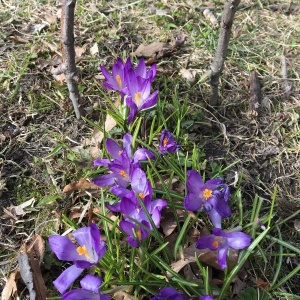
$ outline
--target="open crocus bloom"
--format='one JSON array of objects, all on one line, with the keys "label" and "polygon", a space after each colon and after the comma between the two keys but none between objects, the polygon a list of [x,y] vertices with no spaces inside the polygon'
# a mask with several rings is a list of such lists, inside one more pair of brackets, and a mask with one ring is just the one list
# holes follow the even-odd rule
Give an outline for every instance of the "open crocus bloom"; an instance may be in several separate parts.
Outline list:
[{"label": "open crocus bloom", "polygon": [[111,299],[107,296],[102,294],[101,295],[99,290],[102,282],[101,278],[93,275],[86,275],[80,282],[80,284],[82,288],[78,289],[72,290],[64,294],[61,298],[61,300],[84,300],[82,299],[89,300],[107,300]]},{"label": "open crocus bloom", "polygon": [[221,178],[217,178],[208,180],[204,183],[200,174],[195,170],[191,170],[187,172],[187,176],[188,176],[186,185],[189,193],[185,196],[184,205],[185,209],[192,211],[197,211],[203,207],[205,211],[209,213],[211,220],[216,227],[221,227],[221,218],[230,217],[231,213],[230,207],[227,202],[229,197],[229,187],[225,184]]},{"label": "open crocus bloom", "polygon": [[231,248],[238,250],[241,250],[247,247],[251,244],[251,237],[245,233],[239,232],[230,232],[228,233],[219,228],[214,228],[211,235],[201,236],[196,243],[196,248],[201,249],[205,249],[207,248],[213,251],[218,251],[218,261],[220,268],[225,269],[227,268],[227,257],[228,249]]},{"label": "open crocus bloom", "polygon": [[175,288],[169,287],[165,287],[167,288],[164,288],[154,297],[149,300],[185,300],[187,299],[187,295],[182,292],[177,291]]},{"label": "open crocus bloom", "polygon": [[90,224],[90,226],[81,228],[73,232],[73,235],[79,245],[76,245],[70,241],[67,237],[58,235],[51,235],[49,238],[49,244],[51,249],[56,255],[59,260],[71,261],[75,264],[63,271],[63,272],[53,283],[59,292],[63,294],[67,289],[78,277],[82,273],[84,269],[89,267],[98,263],[105,253],[106,249],[105,242],[100,240],[100,233],[98,227],[94,224]]},{"label": "open crocus bloom", "polygon": [[131,62],[129,57],[126,62],[125,64],[121,59],[122,58],[117,58],[117,62],[112,66],[112,74],[109,73],[107,69],[103,66],[100,66],[102,73],[106,80],[103,84],[107,89],[115,90],[120,92],[123,96],[126,92],[127,83],[125,77],[125,70],[132,67]]},{"label": "open crocus bloom", "polygon": [[179,144],[177,144],[174,137],[169,131],[165,130],[163,130],[160,139],[160,144],[159,149],[161,154],[164,154],[168,152],[171,153],[177,152],[180,147]]},{"label": "open crocus bloom", "polygon": [[151,79],[145,79],[141,77],[136,75],[133,69],[129,69],[127,73],[127,78],[129,93],[126,99],[126,103],[130,109],[130,112],[128,118],[128,124],[131,124],[139,111],[150,108],[156,105],[158,98],[158,90],[151,94]]}]

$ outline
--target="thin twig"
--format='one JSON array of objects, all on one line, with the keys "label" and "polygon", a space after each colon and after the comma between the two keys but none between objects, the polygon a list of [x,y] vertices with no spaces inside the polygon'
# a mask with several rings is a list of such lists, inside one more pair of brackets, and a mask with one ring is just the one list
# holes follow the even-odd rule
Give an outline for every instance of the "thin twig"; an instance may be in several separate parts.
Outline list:
[{"label": "thin twig", "polygon": [[287,75],[287,69],[286,58],[283,54],[281,57],[281,73],[283,81],[282,84],[283,91],[286,97],[289,97],[292,88],[290,84],[289,83]]},{"label": "thin twig", "polygon": [[229,43],[232,24],[233,24],[234,16],[240,2],[240,0],[227,0],[223,11],[222,18],[220,26],[221,27],[219,37],[216,53],[213,62],[211,66],[211,78],[210,82],[211,88],[210,105],[215,106],[218,104],[218,92],[219,80],[223,69]]}]

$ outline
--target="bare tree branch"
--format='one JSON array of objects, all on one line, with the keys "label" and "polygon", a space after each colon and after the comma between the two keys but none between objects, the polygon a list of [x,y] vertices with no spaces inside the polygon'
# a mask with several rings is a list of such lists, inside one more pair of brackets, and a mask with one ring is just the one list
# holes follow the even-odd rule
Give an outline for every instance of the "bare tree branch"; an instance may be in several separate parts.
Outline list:
[{"label": "bare tree branch", "polygon": [[77,120],[82,116],[84,111],[80,106],[80,98],[77,83],[79,79],[77,72],[75,61],[74,35],[74,15],[76,0],[62,0],[61,30],[62,49],[63,59],[63,64],[65,64],[65,74],[68,88],[69,92],[69,96],[72,102]]},{"label": "bare tree branch", "polygon": [[215,106],[218,104],[218,92],[219,80],[224,66],[224,62],[226,58],[228,46],[230,38],[231,29],[233,22],[235,13],[241,0],[227,0],[223,11],[222,18],[220,26],[220,31],[218,43],[216,53],[213,62],[211,66],[211,77],[210,82],[211,88],[210,105]]}]

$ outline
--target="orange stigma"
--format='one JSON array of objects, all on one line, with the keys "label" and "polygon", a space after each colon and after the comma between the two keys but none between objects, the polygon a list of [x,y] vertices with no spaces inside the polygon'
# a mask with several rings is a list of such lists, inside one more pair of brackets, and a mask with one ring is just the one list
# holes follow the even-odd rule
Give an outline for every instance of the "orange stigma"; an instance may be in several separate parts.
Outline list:
[{"label": "orange stigma", "polygon": [[212,190],[208,189],[205,189],[202,194],[202,196],[206,199],[204,200],[208,200],[212,195]]},{"label": "orange stigma", "polygon": [[79,255],[83,255],[88,259],[90,256],[87,250],[85,245],[83,246],[76,247],[78,248],[76,250]]},{"label": "orange stigma", "polygon": [[144,199],[145,197],[146,196],[142,193],[140,193],[138,194],[141,199]]},{"label": "orange stigma", "polygon": [[141,100],[141,92],[137,92],[134,96],[136,104],[139,105]]},{"label": "orange stigma", "polygon": [[219,242],[215,240],[212,244],[213,247],[218,248],[219,244]]},{"label": "orange stigma", "polygon": [[141,240],[142,236],[141,230],[140,229],[136,231],[136,235],[139,240]]},{"label": "orange stigma", "polygon": [[166,145],[168,142],[168,138],[166,136],[163,140],[163,146],[167,146]]},{"label": "orange stigma", "polygon": [[124,179],[128,179],[129,177],[127,173],[123,170],[120,170],[119,173],[122,177],[123,176]]},{"label": "orange stigma", "polygon": [[118,85],[121,89],[122,85],[122,81],[120,75],[116,75],[116,80],[118,84]]}]

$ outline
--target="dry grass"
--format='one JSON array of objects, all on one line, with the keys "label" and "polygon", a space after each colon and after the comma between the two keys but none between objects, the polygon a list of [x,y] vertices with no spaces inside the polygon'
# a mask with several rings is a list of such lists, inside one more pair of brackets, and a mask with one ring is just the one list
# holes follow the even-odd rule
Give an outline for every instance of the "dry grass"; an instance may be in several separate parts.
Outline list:
[{"label": "dry grass", "polygon": [[[194,1],[94,1],[78,1],[76,24],[76,45],[86,50],[78,60],[78,68],[81,73],[80,87],[90,118],[98,122],[100,118],[92,112],[95,106],[105,106],[100,92],[103,88],[98,76],[98,63],[110,66],[118,55],[124,58],[132,54],[139,44],[157,41],[170,42],[178,33],[187,35],[186,43],[169,57],[161,58],[158,62],[158,78],[156,85],[161,89],[161,98],[171,99],[175,86],[179,88],[178,96],[180,101],[187,95],[195,118],[201,116],[204,123],[200,129],[192,127],[191,139],[203,148],[209,162],[225,165],[241,160],[227,172],[227,183],[233,183],[235,176],[239,176],[246,206],[250,209],[255,194],[269,202],[275,186],[278,186],[275,218],[288,215],[300,209],[300,130],[299,126],[300,104],[300,12],[287,13],[288,7],[285,1],[244,1],[242,9],[238,11],[233,28],[233,34],[220,89],[222,102],[217,109],[206,109],[209,96],[209,83],[189,84],[179,73],[181,68],[196,70],[198,80],[209,69],[217,41],[218,33],[202,15]],[[42,59],[50,61],[60,54],[59,19],[55,20],[59,10],[59,1],[20,1],[4,0],[0,5],[1,32],[0,37],[0,109],[1,113],[0,152],[0,203],[2,207],[19,204],[33,197],[38,201],[50,195],[60,194],[63,187],[83,171],[82,162],[87,165],[91,158],[77,152],[71,160],[68,147],[80,145],[84,139],[90,137],[92,130],[84,121],[77,122],[71,112],[66,87],[52,77],[49,66],[42,68]],[[1,244],[6,251],[0,254],[4,262],[17,254],[16,248],[12,251],[9,245],[20,244],[37,227],[36,233],[44,234],[55,224],[56,216],[51,217],[54,224],[41,226],[33,218],[34,214],[45,215],[53,209],[44,207],[29,213],[16,225],[15,220],[1,218]],[[257,71],[262,85],[263,103],[256,118],[247,118],[249,96],[249,74],[252,69]],[[286,56],[289,82],[292,86],[292,93],[287,97],[283,92],[281,70],[281,55]],[[253,261],[251,279],[254,285],[258,276],[267,279],[272,276],[272,266],[260,267]],[[282,232],[291,244],[300,247],[300,238],[291,223],[286,223]],[[299,293],[299,274],[291,279],[285,288],[290,292]],[[295,267],[298,259],[294,258],[283,264],[283,270]],[[59,155],[45,158],[58,145],[62,145]],[[213,11],[220,20],[222,6],[218,4]],[[93,56],[89,50],[98,43],[99,53]],[[275,4],[279,10],[274,11]]]}]

